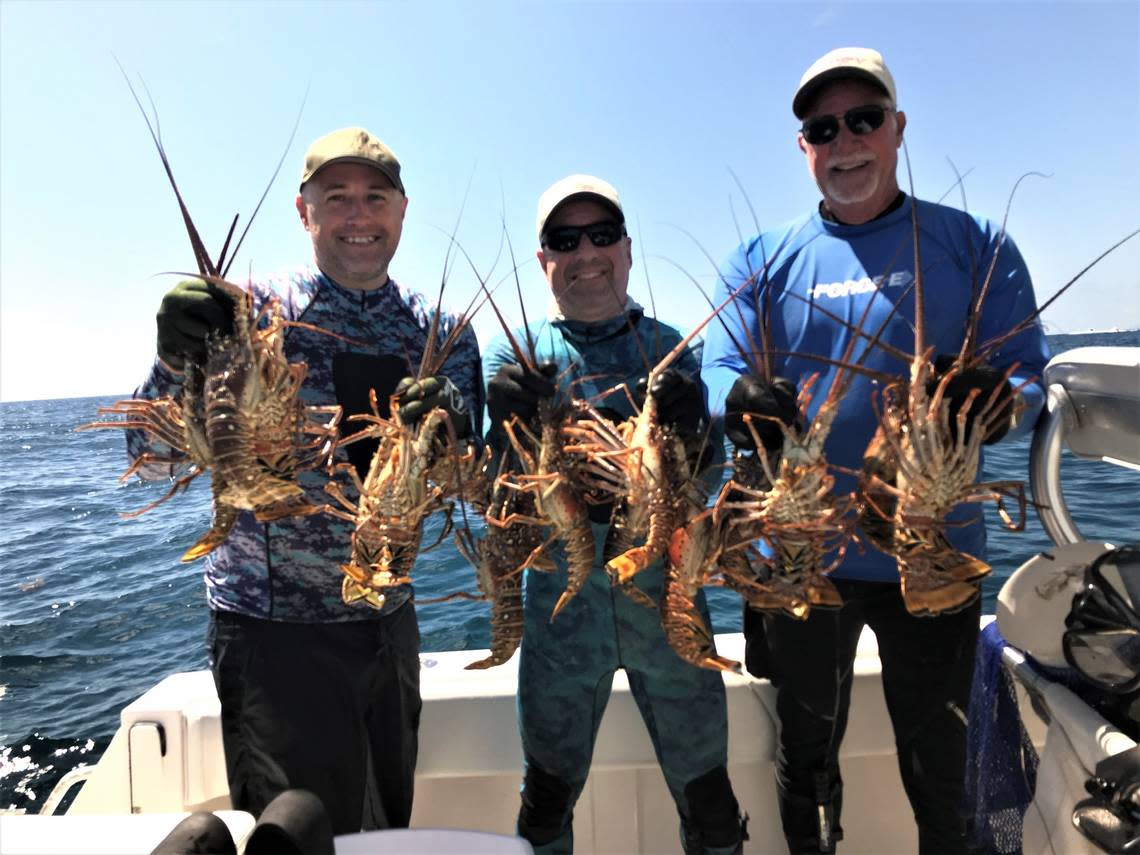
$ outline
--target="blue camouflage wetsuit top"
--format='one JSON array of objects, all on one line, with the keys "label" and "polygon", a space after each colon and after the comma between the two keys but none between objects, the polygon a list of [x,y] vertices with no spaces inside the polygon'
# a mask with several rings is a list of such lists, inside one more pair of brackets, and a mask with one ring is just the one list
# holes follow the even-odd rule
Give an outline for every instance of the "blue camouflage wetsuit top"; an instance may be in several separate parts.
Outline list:
[{"label": "blue camouflage wetsuit top", "polygon": [[[916,618],[903,607],[896,560],[864,539],[861,547],[852,546],[831,576],[845,603],[838,609],[813,609],[806,620],[745,610],[748,669],[758,676],[770,676],[777,687],[777,713],[781,723],[777,775],[783,828],[791,852],[827,852],[841,839],[842,783],[837,759],[847,720],[856,647],[864,624],[875,632],[903,784],[914,809],[921,853],[967,850],[965,818],[961,813],[965,766],[965,728],[981,599],[956,613]],[[723,418],[725,398],[738,376],[749,370],[733,342],[760,341],[759,321],[768,314],[774,373],[802,386],[818,373],[808,417],[813,418],[836,375],[837,367],[812,355],[838,361],[869,304],[863,329],[908,354],[914,351],[914,258],[912,206],[916,206],[924,287],[926,344],[937,354],[957,354],[962,346],[975,292],[997,258],[978,324],[978,343],[984,348],[1036,314],[1035,298],[1026,265],[1013,242],[988,220],[900,194],[895,206],[870,222],[852,226],[824,219],[816,212],[746,241],[724,264],[717,301],[745,284],[735,309],[720,314],[732,335],[716,324],[708,332],[703,367],[712,418]],[[840,405],[824,449],[840,493],[852,491],[865,449],[876,428],[875,381],[856,373]],[[1028,433],[1042,407],[1043,391],[1037,382],[1049,354],[1040,325],[1031,322],[1025,330],[984,354],[984,360],[999,371],[1015,366],[1011,380],[1025,404],[1023,419],[1006,438]],[[949,516],[946,534],[956,548],[984,559],[986,536],[980,503],[959,504]],[[864,362],[871,371],[908,377],[908,364],[878,348]]]},{"label": "blue camouflage wetsuit top", "polygon": [[[566,559],[559,546],[551,550],[557,572],[526,569],[524,579],[524,632],[520,650],[518,682],[518,713],[526,768],[518,830],[542,853],[571,853],[573,808],[587,780],[597,731],[610,694],[615,670],[623,668],[651,739],[663,773],[690,839],[725,840],[723,847],[705,845],[696,851],[737,852],[740,830],[737,805],[727,778],[727,711],[722,675],[684,662],[669,647],[662,628],[660,611],[637,603],[613,588],[601,555],[609,523],[594,523],[595,563],[587,582],[552,622],[552,610],[567,585]],[[641,308],[629,300],[625,315],[594,323],[557,319],[530,325],[535,364],[557,364],[561,389],[603,407],[618,421],[633,415],[632,404],[620,390],[599,401],[597,395],[623,382],[630,391],[649,373],[645,361],[657,362],[682,339],[676,330],[645,316]],[[516,358],[504,334],[485,348],[485,381]],[[635,584],[656,602],[660,601],[664,569],[659,561],[635,576]],[[699,377],[699,347],[686,350],[674,365],[694,377]],[[501,425],[492,425],[487,440],[498,453],[508,444]],[[703,592],[695,601],[704,620],[711,626]],[[513,334],[520,345],[528,339],[521,329]]]},{"label": "blue camouflage wetsuit top", "polygon": [[[382,610],[341,600],[342,564],[350,556],[353,524],[325,512],[260,524],[250,512],[241,512],[228,538],[206,557],[205,574],[210,615],[207,634],[211,670],[221,707],[221,722],[230,798],[235,808],[259,815],[285,790],[306,789],[320,797],[334,834],[410,825],[421,707],[418,625],[410,585],[388,591]],[[311,325],[284,328],[285,358],[308,365],[299,394],[306,406],[342,405],[347,414],[369,411],[368,390],[375,387],[382,416],[387,414],[388,397],[402,377],[413,375],[426,344],[433,306],[421,296],[402,289],[391,279],[375,290],[345,289],[314,268],[306,268],[287,276],[249,285],[255,312],[276,296],[285,319]],[[478,346],[472,330],[465,329],[442,369],[465,398],[478,436],[484,403]],[[181,377],[159,360],[136,395],[149,398],[181,394]],[[366,439],[338,449],[336,458],[365,473],[377,441]],[[323,490],[329,476],[318,470],[298,474],[308,502],[320,505],[333,500]],[[128,435],[129,454],[167,453],[136,430]],[[336,476],[349,501],[357,501],[354,485],[343,471]],[[445,314],[440,325],[443,337],[456,326],[456,317]],[[341,435],[355,432],[361,423],[341,418]],[[143,473],[151,478],[169,474],[166,467],[151,466]]]},{"label": "blue camouflage wetsuit top", "polygon": [[[213,610],[278,621],[319,623],[368,620],[392,613],[411,598],[410,585],[389,591],[380,612],[359,602],[347,606],[341,599],[342,572],[338,566],[350,557],[352,524],[325,513],[259,524],[251,512],[242,512],[227,540],[206,557],[205,569],[208,603]],[[366,396],[368,383],[377,384],[382,407],[398,379],[415,373],[435,307],[422,295],[406,290],[390,279],[386,285],[371,291],[344,288],[310,266],[251,286],[255,313],[274,295],[280,300],[285,320],[299,321],[350,339],[353,343],[301,327],[285,327],[285,355],[290,362],[304,361],[309,368],[299,394],[306,406],[336,405],[338,360],[362,354],[378,357],[367,365],[379,366],[385,377],[355,379]],[[465,329],[440,373],[449,377],[462,393],[475,420],[475,435],[481,434],[484,399],[478,345],[473,330]],[[134,397],[151,399],[181,393],[182,376],[158,360]],[[329,477],[322,471],[301,472],[299,480],[308,501],[321,506],[332,501],[323,488]],[[132,461],[144,452],[169,453],[163,445],[152,445],[143,431],[128,432],[128,451]],[[455,324],[456,316],[444,313],[438,336],[445,337]],[[356,490],[345,475],[337,476],[349,500],[357,499]],[[169,476],[169,466],[150,467],[142,474],[150,478]],[[341,420],[342,432],[353,433],[362,423]],[[337,451],[337,461],[347,460],[344,448]]]}]

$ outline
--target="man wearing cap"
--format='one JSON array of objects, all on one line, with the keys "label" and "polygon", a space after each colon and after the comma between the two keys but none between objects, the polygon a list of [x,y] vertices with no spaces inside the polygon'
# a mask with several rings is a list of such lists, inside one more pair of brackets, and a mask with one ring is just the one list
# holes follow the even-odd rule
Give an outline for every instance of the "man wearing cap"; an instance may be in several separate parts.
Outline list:
[{"label": "man wearing cap", "polygon": [[[610,505],[587,504],[596,548],[594,565],[582,589],[552,618],[553,609],[567,587],[566,560],[560,548],[554,551],[555,572],[527,569],[524,582],[524,631],[519,659],[518,710],[525,764],[518,832],[541,853],[571,853],[573,809],[587,778],[597,731],[617,668],[624,668],[681,818],[681,836],[685,852],[739,853],[744,835],[737,803],[727,776],[726,701],[720,674],[685,663],[667,645],[659,613],[614,588],[604,566],[606,537],[610,529]],[[501,455],[508,447],[503,425],[510,420],[531,421],[542,398],[575,396],[595,403],[617,423],[633,415],[633,405],[624,393],[604,394],[619,386],[644,399],[647,370],[681,341],[679,332],[649,317],[627,294],[632,257],[620,196],[609,183],[589,175],[571,175],[545,190],[538,203],[536,256],[551,290],[552,304],[547,318],[513,334],[519,343],[533,342],[532,369],[519,364],[504,335],[488,346],[485,365],[490,421],[489,443]],[[657,400],[659,419],[679,433],[695,461],[706,447],[706,413],[697,348],[692,348],[658,378],[649,392]],[[635,585],[655,603],[662,593],[662,566],[659,562],[635,576]],[[697,603],[706,622],[710,621],[702,595]]]},{"label": "man wearing cap", "polygon": [[[895,82],[877,50],[844,47],[822,56],[803,76],[793,100],[793,113],[803,122],[797,141],[823,199],[811,214],[747,240],[723,266],[720,299],[741,288],[736,310],[721,313],[726,327],[711,326],[702,360],[712,416],[721,417],[738,454],[758,452],[742,417],[750,413],[765,454],[780,454],[784,436],[776,420],[791,424],[797,420],[796,391],[816,377],[806,415],[810,420],[825,398],[856,324],[903,352],[913,353],[915,257],[912,216],[917,216],[924,288],[926,345],[934,347],[936,372],[943,372],[962,346],[974,289],[994,264],[989,291],[978,319],[978,342],[993,341],[1035,314],[1035,300],[1028,270],[1013,242],[990,221],[903,194],[896,180],[897,159],[908,117],[897,108]],[[830,575],[845,603],[839,609],[812,608],[806,620],[745,609],[748,670],[773,679],[781,725],[778,784],[783,827],[791,852],[830,852],[841,837],[842,782],[837,759],[847,720],[856,644],[864,625],[877,636],[885,692],[896,739],[901,775],[916,817],[921,853],[966,851],[966,825],[960,813],[964,776],[966,718],[980,611],[978,597],[956,613],[922,617],[909,613],[902,597],[896,559],[863,537]],[[1049,357],[1040,327],[1032,325],[950,381],[944,399],[952,416],[969,401],[965,429],[986,400],[1003,416],[991,424],[986,443],[1027,433],[1042,404],[1042,388],[1033,381]],[[825,449],[839,493],[850,493],[875,427],[879,380],[857,371],[837,412]],[[986,538],[979,505],[955,507],[946,533],[956,550],[984,558]],[[776,376],[768,379],[752,375],[733,341],[768,341]],[[863,362],[868,371],[906,378],[909,365],[878,347]],[[762,318],[770,336],[759,336]]]},{"label": "man wearing cap", "polygon": [[[336,834],[409,825],[419,719],[419,634],[410,585],[387,590],[382,608],[343,601],[341,564],[350,556],[352,525],[326,513],[262,523],[243,511],[226,541],[206,558],[210,661],[222,707],[223,736],[232,805],[257,815],[283,789],[302,788],[320,796]],[[435,407],[444,408],[458,437],[480,434],[484,399],[477,339],[465,329],[438,377],[411,381],[428,337],[434,302],[404,288],[388,275],[408,203],[395,154],[363,128],[346,128],[317,139],[307,152],[296,208],[313,245],[315,265],[248,285],[255,311],[276,297],[287,320],[302,322],[285,330],[285,355],[291,363],[305,362],[308,371],[299,394],[306,405],[342,405],[341,431],[354,433],[360,423],[345,424],[349,414],[369,411],[370,388],[384,411],[393,392],[401,391],[400,418],[413,422]],[[204,361],[207,338],[232,332],[233,305],[199,280],[181,282],[164,297],[158,313],[158,357],[136,397],[181,396],[185,370]],[[336,452],[365,475],[375,446],[364,440]],[[310,503],[324,505],[326,474],[306,471],[298,477]],[[137,430],[127,438],[132,459],[146,452],[168,453]],[[442,339],[458,320],[445,313],[438,332]],[[152,477],[170,474],[165,467],[151,467]]]}]

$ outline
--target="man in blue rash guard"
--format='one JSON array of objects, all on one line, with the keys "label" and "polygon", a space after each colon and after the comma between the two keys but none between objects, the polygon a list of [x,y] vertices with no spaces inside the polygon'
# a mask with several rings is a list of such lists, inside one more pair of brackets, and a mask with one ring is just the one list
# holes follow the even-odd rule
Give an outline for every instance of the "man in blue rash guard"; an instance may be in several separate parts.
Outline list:
[{"label": "man in blue rash guard", "polygon": [[[388,590],[382,608],[342,602],[340,565],[350,557],[352,524],[325,513],[261,523],[243,511],[228,538],[205,558],[210,660],[222,708],[222,729],[233,807],[259,814],[278,793],[291,788],[307,789],[321,798],[336,834],[409,825],[420,713],[418,629],[410,585]],[[384,415],[391,395],[415,369],[426,343],[435,302],[396,283],[387,271],[400,239],[407,200],[396,156],[380,141],[362,128],[346,128],[317,139],[307,153],[296,208],[314,247],[315,265],[248,285],[257,311],[273,296],[280,301],[285,318],[333,332],[341,339],[297,325],[284,332],[286,358],[309,367],[299,395],[306,405],[343,405],[342,433],[356,432],[361,423],[347,421],[347,414],[369,411],[368,391],[374,387]],[[158,314],[158,358],[135,397],[180,396],[186,362],[204,360],[207,332],[232,330],[233,306],[197,280],[179,283],[164,299]],[[480,435],[484,400],[478,345],[472,330],[464,330],[438,377],[403,384],[400,417],[414,421],[436,406],[445,408],[458,436]],[[302,472],[299,479],[309,503],[325,505],[326,473]],[[361,441],[336,452],[364,474],[377,442]],[[147,452],[170,453],[137,430],[127,436],[132,460]],[[457,317],[446,313],[441,320],[440,338],[454,328]],[[144,476],[169,476],[169,467],[147,467]],[[339,478],[349,498],[356,499],[352,485]]]},{"label": "man in blue rash guard", "polygon": [[[524,631],[519,658],[518,711],[525,763],[518,831],[540,853],[570,853],[573,847],[572,812],[587,778],[597,732],[617,668],[624,668],[681,819],[681,836],[685,853],[731,853],[741,851],[744,830],[727,773],[727,716],[724,684],[720,674],[688,664],[675,654],[665,639],[659,610],[636,602],[614,587],[604,568],[603,548],[610,525],[609,505],[589,507],[595,546],[594,565],[584,586],[552,621],[551,614],[567,584],[566,561],[560,549],[555,552],[556,573],[527,568],[524,580]],[[619,195],[609,183],[591,176],[572,175],[552,185],[539,199],[537,229],[540,245],[536,255],[552,290],[553,305],[548,319],[529,325],[537,372],[519,364],[504,334],[488,345],[484,366],[490,419],[488,441],[499,455],[507,448],[504,421],[534,418],[540,399],[555,395],[555,385],[606,408],[617,422],[634,414],[627,396],[615,393],[598,402],[598,394],[619,384],[642,396],[648,369],[682,340],[679,332],[645,315],[627,293],[632,254]],[[671,423],[697,456],[705,440],[706,411],[696,348],[685,351],[651,388],[662,423]],[[657,603],[664,576],[660,561],[636,575],[634,583]],[[696,601],[706,623],[709,618],[703,596]],[[513,334],[524,348],[529,336],[521,329]]]},{"label": "man in blue rash guard", "polygon": [[[795,417],[795,388],[818,372],[810,418],[824,398],[838,369],[812,356],[840,360],[852,333],[823,310],[855,326],[871,304],[863,329],[876,332],[886,320],[884,341],[911,354],[914,344],[912,205],[916,206],[926,299],[926,338],[936,355],[957,354],[962,344],[974,287],[997,260],[979,323],[979,342],[997,339],[1036,312],[1029,272],[1012,241],[988,220],[908,196],[900,191],[895,172],[907,116],[897,108],[894,82],[878,51],[843,47],[822,57],[805,72],[793,100],[793,113],[804,122],[797,141],[823,197],[816,212],[745,241],[725,262],[719,298],[752,279],[734,310],[721,313],[737,342],[759,341],[759,319],[769,314],[775,378],[770,384],[753,375],[723,327],[711,325],[702,359],[712,418],[725,418],[725,430],[741,452],[755,449],[741,416],[751,412],[765,448],[778,451],[783,436],[772,417],[790,424]],[[957,613],[915,618],[904,608],[895,558],[866,543],[850,548],[832,576],[845,604],[838,610],[813,609],[806,620],[745,610],[749,669],[776,684],[781,725],[778,786],[783,827],[791,852],[830,852],[841,837],[840,814],[842,791],[838,754],[847,720],[856,643],[864,624],[872,627],[878,640],[884,687],[896,739],[901,775],[916,818],[921,853],[966,851],[966,824],[960,808],[963,787],[967,707],[980,611],[979,599]],[[953,412],[975,387],[984,401],[995,389],[1012,415],[995,426],[985,441],[1025,435],[1042,406],[1043,390],[1035,381],[1049,357],[1041,328],[1036,323],[989,354],[988,363],[961,373],[948,392]],[[827,461],[857,471],[876,426],[873,380],[857,373],[841,405],[824,450]],[[985,533],[979,504],[955,507],[947,535],[957,549],[984,559]],[[865,361],[868,369],[905,377],[909,367],[878,349]],[[836,491],[851,492],[854,477],[838,473]],[[1008,384],[1002,371],[1017,366]]]}]

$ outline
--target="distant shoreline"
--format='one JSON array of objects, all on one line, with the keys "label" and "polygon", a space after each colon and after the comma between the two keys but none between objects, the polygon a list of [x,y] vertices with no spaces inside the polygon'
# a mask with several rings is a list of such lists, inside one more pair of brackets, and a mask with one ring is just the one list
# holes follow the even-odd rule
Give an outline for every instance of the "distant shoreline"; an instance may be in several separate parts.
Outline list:
[{"label": "distant shoreline", "polygon": [[1132,328],[1117,328],[1097,329],[1057,332],[1046,329],[1046,335],[1081,335],[1108,334],[1127,333],[1140,332],[1140,327],[1134,327]]}]

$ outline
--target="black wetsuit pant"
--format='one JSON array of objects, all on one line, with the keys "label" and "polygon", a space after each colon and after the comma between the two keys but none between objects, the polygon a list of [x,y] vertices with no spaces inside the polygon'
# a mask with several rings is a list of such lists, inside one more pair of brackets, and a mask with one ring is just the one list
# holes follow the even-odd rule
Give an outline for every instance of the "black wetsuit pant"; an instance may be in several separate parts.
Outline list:
[{"label": "black wetsuit pant", "polygon": [[211,612],[209,639],[211,665],[221,704],[223,737],[232,806],[258,816],[273,798],[286,789],[301,788],[317,794],[328,812],[334,835],[364,830],[408,827],[411,814],[421,706],[419,687],[419,630],[412,601],[379,619],[341,623],[309,624],[261,620],[222,612]]},{"label": "black wetsuit pant", "polygon": [[757,646],[766,647],[770,675],[777,688],[777,709],[781,727],[777,777],[783,827],[791,853],[831,851],[842,836],[840,821],[842,787],[837,754],[847,725],[856,646],[864,624],[871,627],[877,638],[886,701],[894,731],[902,780],[918,825],[920,853],[968,852],[962,801],[965,774],[966,722],[981,608],[979,600],[960,612],[936,617],[913,617],[905,611],[898,584],[835,580],[845,603],[840,610],[813,609],[807,621],[778,616],[746,615],[745,630],[751,648],[749,666],[762,664]]}]

